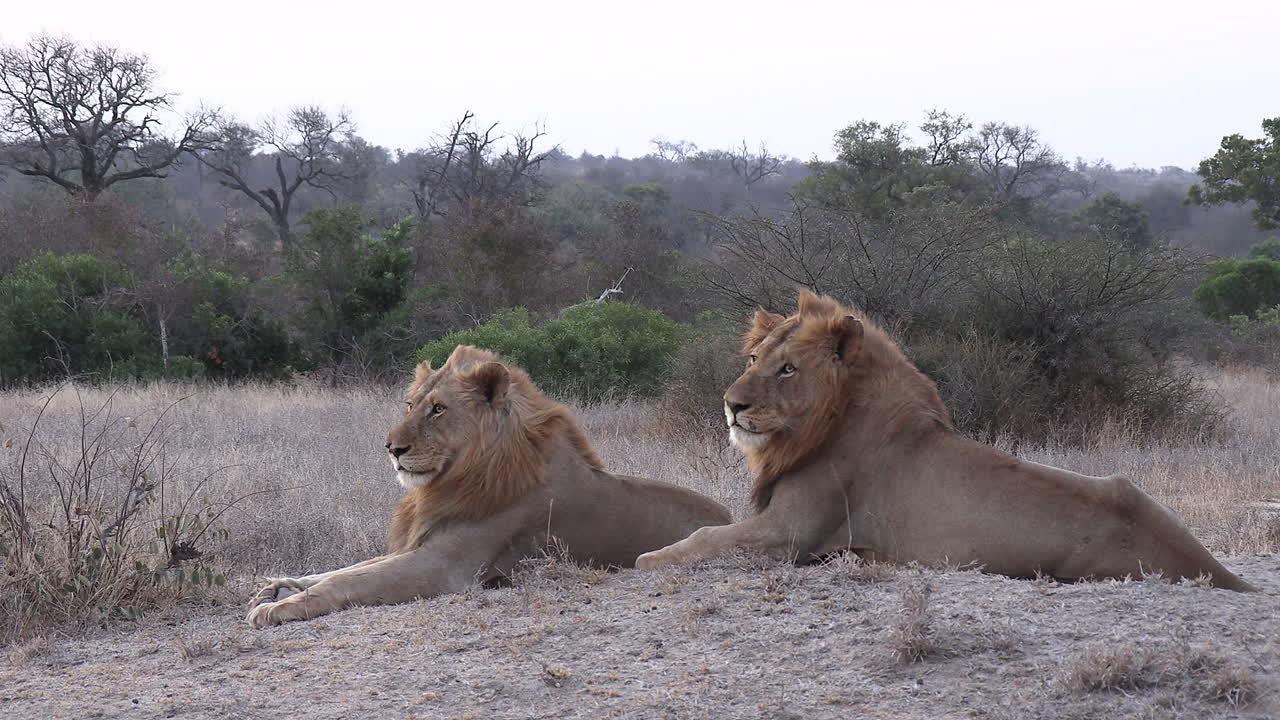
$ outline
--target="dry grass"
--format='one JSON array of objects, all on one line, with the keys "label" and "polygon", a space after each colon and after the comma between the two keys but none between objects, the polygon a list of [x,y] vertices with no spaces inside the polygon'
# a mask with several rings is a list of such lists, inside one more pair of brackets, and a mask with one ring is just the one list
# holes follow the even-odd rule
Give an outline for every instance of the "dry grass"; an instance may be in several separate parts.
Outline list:
[{"label": "dry grass", "polygon": [[889,632],[889,646],[893,656],[898,662],[906,664],[919,662],[937,650],[933,624],[933,616],[930,606],[931,587],[927,579],[919,578],[904,587],[901,594],[901,606]]},{"label": "dry grass", "polygon": [[[388,518],[401,493],[384,460],[383,437],[400,412],[399,390],[377,387],[333,389],[286,385],[190,386],[158,384],[116,388],[111,411],[99,421],[104,437],[124,437],[116,451],[136,446],[135,435],[154,424],[165,409],[163,452],[158,457],[171,498],[190,497],[193,507],[230,508],[216,520],[225,537],[210,532],[202,540],[203,561],[226,574],[235,593],[242,593],[258,576],[273,572],[297,574],[327,570],[374,555],[381,550]],[[1207,379],[1233,409],[1234,432],[1228,439],[1209,444],[1138,446],[1120,428],[1104,428],[1088,448],[1017,446],[1020,456],[1093,474],[1127,473],[1150,493],[1179,512],[1214,552],[1233,556],[1280,548],[1280,516],[1260,503],[1280,497],[1280,386],[1258,370],[1214,373]],[[584,426],[612,471],[661,478],[695,488],[727,504],[739,517],[746,512],[749,483],[740,455],[727,446],[716,427],[704,435],[663,433],[652,405],[625,403],[577,409]],[[56,489],[48,482],[50,466],[74,467],[84,448],[80,408],[103,406],[111,389],[78,388],[61,392],[50,402],[35,438],[40,461],[28,469],[27,505],[33,517],[43,517],[58,506]],[[31,424],[50,394],[46,390],[0,394],[0,478],[12,479]],[[0,601],[0,643],[75,630],[71,616],[34,617]],[[115,507],[128,500],[130,473],[105,472],[94,487],[94,501]],[[854,563],[836,573],[866,580],[880,580],[883,570]],[[778,598],[786,597],[788,577],[779,576],[765,594]],[[542,574],[575,572],[548,558]],[[8,586],[23,569],[8,564],[3,582]],[[0,535],[0,546],[13,541]]]},{"label": "dry grass", "polygon": [[[153,384],[104,389],[84,387],[18,392],[0,395],[0,483],[22,488],[22,497],[0,508],[23,508],[32,532],[7,532],[0,522],[0,556],[9,556],[1,582],[8,591],[19,581],[39,581],[39,587],[0,596],[0,644],[45,632],[59,634],[107,621],[123,607],[152,606],[192,593],[156,592],[147,578],[132,574],[135,559],[172,573],[193,563],[169,563],[173,543],[157,543],[155,531],[181,507],[186,515],[217,516],[215,528],[201,534],[195,547],[200,568],[227,575],[233,591],[241,594],[256,577],[271,573],[298,574],[333,569],[379,553],[383,547],[387,523],[401,492],[385,462],[381,439],[400,414],[399,389],[378,387],[326,388],[276,385],[196,386]],[[582,422],[614,472],[659,477],[700,489],[739,509],[745,506],[748,486],[739,460],[718,436],[701,439],[659,437],[650,432],[651,407],[639,404],[617,404],[580,409]],[[65,593],[59,589],[91,547],[114,536],[108,527],[123,508],[134,508],[129,545],[119,554],[111,586],[95,581],[92,591]],[[20,559],[9,552],[19,535],[30,534],[29,551]],[[80,533],[73,549],[63,550],[70,529]],[[140,504],[140,485],[154,486],[162,479]]]},{"label": "dry grass", "polygon": [[1060,681],[1065,690],[1076,692],[1135,691],[1159,687],[1180,689],[1203,701],[1221,701],[1237,708],[1248,705],[1257,697],[1259,689],[1257,677],[1250,669],[1229,658],[1206,647],[1192,647],[1186,642],[1165,642],[1161,643],[1114,641],[1089,645],[1066,662]]},{"label": "dry grass", "polygon": [[1052,445],[1034,448],[1001,443],[1026,459],[1093,475],[1125,474],[1147,492],[1177,512],[1210,549],[1225,556],[1275,551],[1280,545],[1280,514],[1276,509],[1259,505],[1269,500],[1280,500],[1280,383],[1259,368],[1207,372],[1204,379],[1229,409],[1230,430],[1222,440],[1189,444],[1138,444],[1123,426],[1101,427],[1093,442],[1082,448]]}]

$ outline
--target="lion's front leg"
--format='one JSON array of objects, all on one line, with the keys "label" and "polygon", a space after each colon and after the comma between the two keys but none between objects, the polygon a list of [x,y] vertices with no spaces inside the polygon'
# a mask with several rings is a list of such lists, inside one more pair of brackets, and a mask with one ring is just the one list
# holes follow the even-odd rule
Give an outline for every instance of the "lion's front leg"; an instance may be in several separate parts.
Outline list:
[{"label": "lion's front leg", "polygon": [[664,548],[637,557],[636,567],[647,570],[668,565],[692,563],[722,555],[736,548],[742,548],[779,556],[792,561],[809,558],[847,518],[840,488],[835,484],[810,486],[794,483],[778,490],[769,506],[762,511],[734,524],[701,528],[686,538]]},{"label": "lion's front leg", "polygon": [[250,610],[264,603],[278,602],[301,592],[338,573],[370,565],[385,559],[385,556],[378,556],[338,570],[298,577],[277,577],[267,578],[267,584],[251,597],[249,605]]},{"label": "lion's front leg", "polygon": [[344,597],[345,602],[337,602],[338,598],[331,592],[311,592],[314,588],[344,573],[371,566],[384,558],[377,558],[344,569],[302,578],[275,578],[253,597],[246,620],[255,628],[263,628],[295,620],[306,620],[321,616],[350,605],[365,604],[357,601],[359,597]]},{"label": "lion's front leg", "polygon": [[798,534],[791,528],[781,525],[762,515],[757,515],[741,522],[724,526],[702,527],[685,539],[661,549],[645,553],[637,558],[636,567],[647,570],[669,565],[688,564],[723,555],[736,548],[743,548],[780,556],[793,561],[801,557],[807,557],[813,542],[809,537]]},{"label": "lion's front leg", "polygon": [[723,531],[737,528],[737,524],[726,526],[704,527],[697,530],[688,537],[664,548],[641,554],[636,561],[636,567],[643,570],[649,570],[670,565],[688,564],[711,558],[726,552],[736,545],[732,536],[742,534]]},{"label": "lion's front leg", "polygon": [[303,591],[275,602],[264,602],[252,608],[246,619],[256,629],[291,621],[311,619],[348,607],[400,603],[459,591],[476,582],[492,560],[496,548],[507,547],[507,537],[481,524],[470,526],[454,526],[436,535],[416,549],[380,558],[326,574],[321,580]]}]

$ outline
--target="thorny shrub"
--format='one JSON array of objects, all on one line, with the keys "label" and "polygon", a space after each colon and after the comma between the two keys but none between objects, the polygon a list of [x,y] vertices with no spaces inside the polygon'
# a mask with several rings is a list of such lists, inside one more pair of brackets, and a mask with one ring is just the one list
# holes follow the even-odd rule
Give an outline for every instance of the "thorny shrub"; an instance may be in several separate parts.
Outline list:
[{"label": "thorny shrub", "polygon": [[[66,630],[116,619],[136,619],[160,601],[206,592],[227,581],[215,563],[217,547],[229,534],[218,519],[241,499],[217,500],[209,487],[218,470],[193,481],[185,493],[179,493],[177,480],[188,463],[168,451],[166,418],[180,400],[161,409],[150,422],[119,415],[113,407],[114,391],[97,407],[87,406],[78,391],[65,385],[50,391],[27,432],[3,441],[8,458],[0,467],[0,588],[0,644],[17,641],[48,629]],[[42,435],[41,423],[54,399],[64,391],[76,393],[74,444],[49,444]]]}]

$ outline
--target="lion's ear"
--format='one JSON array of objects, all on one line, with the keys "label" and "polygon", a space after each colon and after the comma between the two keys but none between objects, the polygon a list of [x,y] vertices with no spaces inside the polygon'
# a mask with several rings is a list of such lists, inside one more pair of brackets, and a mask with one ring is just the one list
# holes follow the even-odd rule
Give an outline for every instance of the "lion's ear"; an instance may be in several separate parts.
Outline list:
[{"label": "lion's ear", "polygon": [[799,314],[804,315],[813,313],[817,307],[822,302],[822,298],[811,290],[807,288],[799,288],[797,295],[797,310]]},{"label": "lion's ear", "polygon": [[785,316],[767,311],[759,307],[755,312],[751,327],[743,338],[743,354],[747,354],[761,342],[786,319]]},{"label": "lion's ear", "polygon": [[856,356],[861,345],[864,333],[863,323],[853,315],[845,315],[832,321],[830,325],[830,331],[833,337],[836,357],[847,363],[851,363]]},{"label": "lion's ear", "polygon": [[408,393],[408,397],[414,397],[422,387],[426,384],[433,372],[429,359],[416,366],[414,373],[414,378],[409,388]]},{"label": "lion's ear", "polygon": [[797,313],[803,317],[823,317],[842,314],[844,311],[838,301],[831,297],[817,294],[806,288],[801,288],[798,293],[797,304]]},{"label": "lion's ear", "polygon": [[470,379],[477,393],[483,397],[486,403],[496,407],[504,401],[510,384],[510,375],[506,367],[498,362],[489,361],[479,366],[470,374]]}]

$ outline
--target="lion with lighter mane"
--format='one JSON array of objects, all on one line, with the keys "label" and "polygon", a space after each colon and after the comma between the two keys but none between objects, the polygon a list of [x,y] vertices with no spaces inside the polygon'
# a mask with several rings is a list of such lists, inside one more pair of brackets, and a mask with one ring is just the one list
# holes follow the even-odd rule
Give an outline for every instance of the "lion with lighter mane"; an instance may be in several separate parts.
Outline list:
[{"label": "lion with lighter mane", "polygon": [[650,568],[708,558],[741,546],[805,560],[848,549],[878,560],[943,566],[977,565],[990,572],[1019,577],[1046,575],[1061,579],[1142,577],[1154,573],[1171,579],[1204,577],[1214,586],[1243,592],[1254,589],[1213,558],[1175,515],[1122,476],[1092,477],[1021,460],[956,434],[934,384],[907,360],[893,341],[863,315],[828,298],[801,291],[796,314],[787,317],[758,310],[743,343],[749,366],[723,396],[731,441],[744,451],[756,476],[752,492],[755,513],[737,524],[703,528],[676,544],[641,556],[636,566]]},{"label": "lion with lighter mane", "polygon": [[500,361],[494,353],[460,345],[438,371],[423,362],[407,392],[405,416],[387,436],[386,448],[398,481],[408,490],[392,518],[386,554],[327,574],[274,579],[253,598],[247,620],[256,628],[316,617],[351,606],[399,603],[463,590],[469,586],[501,580],[522,560],[542,554],[553,536],[574,561],[604,567],[630,567],[640,554],[673,543],[701,526],[729,523],[725,507],[690,490],[663,482],[608,473],[568,408],[545,397],[522,370]]}]

